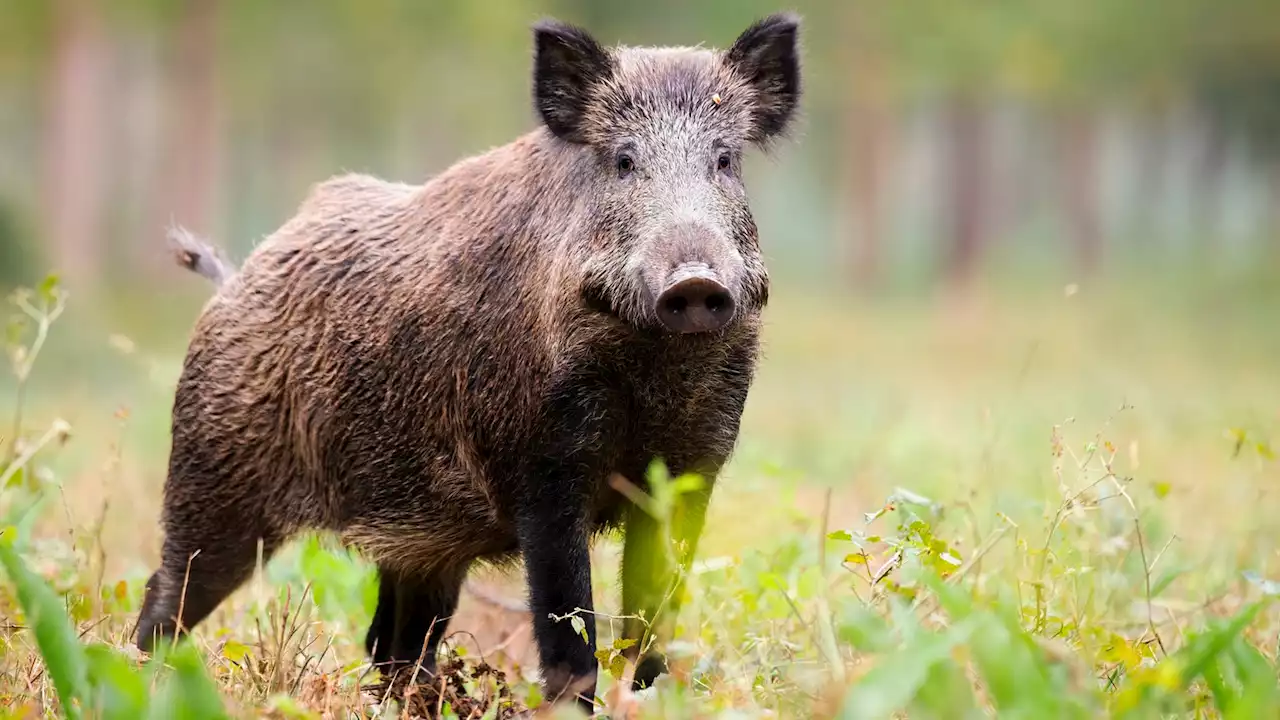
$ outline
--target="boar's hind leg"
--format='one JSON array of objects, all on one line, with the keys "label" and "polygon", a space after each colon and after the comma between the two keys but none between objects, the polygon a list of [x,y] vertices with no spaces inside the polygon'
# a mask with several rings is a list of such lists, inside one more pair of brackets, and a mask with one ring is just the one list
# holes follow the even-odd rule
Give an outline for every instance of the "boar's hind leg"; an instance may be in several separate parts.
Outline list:
[{"label": "boar's hind leg", "polygon": [[[624,637],[638,641],[623,654],[634,661],[646,645],[659,647],[670,639],[680,610],[684,576],[694,555],[703,528],[715,473],[704,472],[704,488],[682,495],[671,518],[670,537],[665,536],[657,519],[634,503],[628,505],[625,527],[622,574],[623,614],[628,618],[624,622]],[[633,690],[652,685],[657,676],[666,671],[665,658],[659,649],[650,649],[639,661],[634,675]],[[641,612],[649,625],[633,618]],[[680,567],[674,567],[669,559],[673,556]]]},{"label": "boar's hind leg", "polygon": [[376,608],[366,635],[365,643],[366,653],[372,658],[375,665],[382,665],[390,661],[390,648],[394,636],[396,596],[396,585],[394,577],[388,570],[379,569],[379,589]]},{"label": "boar's hind leg", "polygon": [[193,487],[171,489],[166,498],[165,536],[160,567],[148,581],[138,626],[136,642],[140,650],[150,652],[157,638],[168,638],[189,631],[208,616],[218,605],[250,576],[257,562],[260,540],[265,563],[280,545],[280,535],[268,530],[262,515],[240,497],[227,497],[230,488],[253,487],[244,483],[211,484],[199,488],[212,491],[194,495],[199,501],[191,501]]},{"label": "boar's hind leg", "polygon": [[384,567],[380,568],[380,582],[377,608],[366,638],[366,648],[375,663],[391,671],[421,663],[423,669],[433,673],[436,667],[436,651],[457,605],[466,570],[465,565],[420,575],[403,573]]}]

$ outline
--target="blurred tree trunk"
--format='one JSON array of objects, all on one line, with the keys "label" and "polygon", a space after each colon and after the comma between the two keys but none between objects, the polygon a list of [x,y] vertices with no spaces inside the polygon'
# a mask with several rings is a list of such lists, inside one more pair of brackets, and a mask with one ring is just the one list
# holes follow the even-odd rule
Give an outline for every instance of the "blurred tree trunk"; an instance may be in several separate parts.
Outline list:
[{"label": "blurred tree trunk", "polygon": [[953,96],[945,109],[945,134],[949,159],[945,173],[949,244],[945,270],[949,284],[958,289],[967,289],[975,278],[987,234],[987,208],[990,179],[988,140],[988,117],[979,97],[971,93],[962,92]]},{"label": "blurred tree trunk", "polygon": [[1228,138],[1219,120],[1209,115],[1203,122],[1204,143],[1197,159],[1197,169],[1193,180],[1196,230],[1199,236],[1195,240],[1200,248],[1210,255],[1218,247],[1219,220],[1228,156],[1227,152]]},{"label": "blurred tree trunk", "polygon": [[1018,118],[1014,115],[1002,130],[998,125],[992,132],[993,145],[999,150],[998,157],[992,157],[992,172],[989,227],[993,238],[1008,238],[1016,235],[1033,203],[1034,184],[1030,181],[1033,174],[1026,172],[1026,168],[1034,166],[1019,135]]},{"label": "blurred tree trunk", "polygon": [[1136,141],[1137,161],[1137,185],[1135,193],[1135,222],[1132,231],[1135,237],[1125,238],[1126,242],[1143,249],[1153,249],[1161,233],[1157,231],[1161,213],[1161,205],[1165,195],[1169,170],[1170,134],[1168,108],[1158,107],[1150,111],[1150,115],[1139,115],[1142,131]]},{"label": "blurred tree trunk", "polygon": [[1079,270],[1087,275],[1097,271],[1101,259],[1102,241],[1097,164],[1098,160],[1097,126],[1096,117],[1087,109],[1073,108],[1065,111],[1058,122],[1060,160],[1059,165],[1063,174],[1064,207],[1069,241],[1073,247]]},{"label": "blurred tree trunk", "polygon": [[164,231],[171,222],[185,227],[198,235],[208,236],[216,245],[226,240],[217,236],[213,215],[218,192],[222,158],[218,62],[218,30],[220,3],[216,0],[185,0],[168,52],[173,54],[165,73],[164,98],[167,108],[164,162],[157,179],[160,202],[156,210],[160,216],[142,251],[143,256],[168,264],[162,243]]},{"label": "blurred tree trunk", "polygon": [[[1273,240],[1273,244],[1269,249],[1275,259],[1280,260],[1280,157],[1272,160],[1270,193],[1272,198],[1271,207],[1270,230]],[[1264,218],[1263,223],[1268,222]]]},{"label": "blurred tree trunk", "polygon": [[861,3],[850,3],[849,20],[845,25],[850,29],[848,41],[849,52],[850,101],[845,110],[848,123],[850,200],[853,217],[852,276],[859,289],[871,289],[880,280],[883,240],[883,201],[889,155],[892,143],[887,68],[861,10]]},{"label": "blurred tree trunk", "polygon": [[63,274],[70,284],[92,290],[96,284],[102,258],[106,188],[104,170],[106,144],[104,115],[106,94],[105,81],[109,46],[104,21],[98,11],[98,0],[55,0],[53,8],[53,46],[47,90],[47,130],[43,135],[41,151],[44,165],[43,215],[55,270]]}]

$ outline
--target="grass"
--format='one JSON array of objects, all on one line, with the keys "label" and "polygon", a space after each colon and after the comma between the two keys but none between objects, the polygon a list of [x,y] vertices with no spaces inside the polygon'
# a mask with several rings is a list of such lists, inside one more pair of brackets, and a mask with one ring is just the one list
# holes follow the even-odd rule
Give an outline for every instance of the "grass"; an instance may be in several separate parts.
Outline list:
[{"label": "grass", "polygon": [[[993,288],[961,302],[870,300],[780,286],[768,314],[766,357],[750,400],[739,450],[717,489],[673,648],[673,672],[654,690],[631,698],[614,692],[615,655],[602,650],[601,708],[623,705],[637,717],[1222,717],[1262,717],[1280,701],[1277,667],[1280,513],[1274,443],[1280,443],[1279,285],[1269,278],[1255,284],[1110,282],[1065,293],[1061,287]],[[376,592],[369,566],[323,537],[301,537],[199,627],[193,641],[152,659],[139,658],[130,641],[143,586],[157,556],[159,492],[167,450],[167,412],[182,348],[139,340],[128,322],[109,327],[74,319],[75,301],[48,329],[50,356],[31,352],[42,323],[65,299],[51,282],[23,295],[25,324],[8,338],[15,373],[0,411],[23,409],[13,432],[5,427],[0,550],[0,717],[398,717],[403,710],[379,696],[361,646]],[[518,707],[537,706],[536,663],[518,574],[473,577],[446,644],[458,662],[451,694],[421,693],[447,717],[460,707],[503,717],[498,691]],[[601,644],[619,643],[616,540],[594,548]],[[103,366],[113,367],[113,383],[80,384]],[[59,333],[83,340],[76,353],[58,347]],[[95,369],[73,370],[76,356],[95,358]]]}]

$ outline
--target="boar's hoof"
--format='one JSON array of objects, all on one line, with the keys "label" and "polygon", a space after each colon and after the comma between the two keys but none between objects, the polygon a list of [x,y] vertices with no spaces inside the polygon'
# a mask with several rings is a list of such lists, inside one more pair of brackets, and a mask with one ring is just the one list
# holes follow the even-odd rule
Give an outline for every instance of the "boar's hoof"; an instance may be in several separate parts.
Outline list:
[{"label": "boar's hoof", "polygon": [[654,652],[645,655],[637,665],[634,675],[632,689],[636,691],[653,686],[658,676],[668,672],[666,659],[662,654]]}]

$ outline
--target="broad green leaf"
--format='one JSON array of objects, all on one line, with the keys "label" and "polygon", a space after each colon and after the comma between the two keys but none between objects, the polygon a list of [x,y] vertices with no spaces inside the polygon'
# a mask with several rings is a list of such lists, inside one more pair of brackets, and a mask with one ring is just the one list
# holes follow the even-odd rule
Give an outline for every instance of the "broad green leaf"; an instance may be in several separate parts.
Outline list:
[{"label": "broad green leaf", "polygon": [[931,718],[948,719],[980,718],[985,717],[976,706],[972,687],[962,668],[955,662],[944,661],[936,663],[931,667],[928,677],[910,706],[908,714],[913,720],[919,718],[927,720]]},{"label": "broad green leaf", "polygon": [[857,605],[845,614],[837,629],[837,634],[842,641],[861,653],[879,653],[889,651],[896,643],[894,635],[883,616],[862,605]]},{"label": "broad green leaf", "polygon": [[1229,654],[1233,662],[1242,691],[1235,707],[1225,716],[1235,718],[1245,718],[1262,717],[1280,705],[1280,687],[1277,683],[1276,671],[1259,651],[1242,638],[1238,637],[1231,647]]},{"label": "broad green leaf", "polygon": [[220,720],[228,717],[217,688],[206,673],[204,664],[194,644],[186,642],[177,644],[176,649],[166,654],[165,661],[169,667],[153,700],[148,717],[157,720]]},{"label": "broad green leaf", "polygon": [[64,714],[71,719],[80,717],[79,703],[85,702],[87,686],[86,657],[75,630],[64,612],[62,603],[51,588],[27,568],[15,549],[7,539],[0,539],[0,562],[17,591],[18,599],[52,679]]},{"label": "broad green leaf", "polygon": [[92,717],[104,720],[134,720],[145,715],[148,689],[142,673],[124,656],[108,645],[92,644],[85,648],[91,697],[87,700],[88,712]]},{"label": "broad green leaf", "polygon": [[1259,601],[1251,604],[1235,616],[1229,623],[1215,627],[1196,637],[1178,654],[1183,657],[1184,686],[1198,676],[1202,675],[1217,656],[1221,654],[1254,619],[1263,607],[1265,601]]},{"label": "broad green leaf", "polygon": [[234,641],[229,641],[222,647],[222,655],[230,661],[237,663],[241,662],[250,653],[250,648],[242,643]]},{"label": "broad green leaf", "polygon": [[796,594],[799,600],[807,600],[816,597],[821,591],[823,580],[822,574],[816,566],[810,566],[801,571],[796,583]]},{"label": "broad green leaf", "polygon": [[625,672],[626,668],[626,659],[620,655],[615,655],[609,663],[608,668],[611,676],[616,680],[620,680]]},{"label": "broad green leaf", "polygon": [[1214,655],[1205,662],[1204,670],[1201,674],[1209,688],[1214,700],[1215,707],[1224,713],[1229,713],[1236,704],[1237,694],[1223,675],[1222,669],[1221,655]]},{"label": "broad green leaf", "polygon": [[[1071,716],[1073,698],[1062,687],[1055,687],[1045,654],[1013,618],[1004,613],[988,610],[976,611],[968,597],[960,589],[944,584],[934,573],[922,572],[921,579],[937,596],[942,607],[957,621],[970,620],[977,625],[969,645],[987,691],[1001,716],[1034,716],[1038,713],[1058,717]],[[1082,712],[1083,708],[1076,707],[1074,712]]]},{"label": "broad green leaf", "polygon": [[965,642],[973,630],[973,624],[961,622],[942,634],[927,633],[920,635],[918,640],[887,657],[877,660],[872,668],[850,688],[844,697],[837,717],[843,720],[887,718],[911,704],[929,679],[937,665],[951,662],[951,651],[957,644]]},{"label": "broad green leaf", "polygon": [[693,473],[688,473],[678,477],[673,484],[673,490],[677,495],[700,491],[706,487],[705,479],[701,475]]}]

